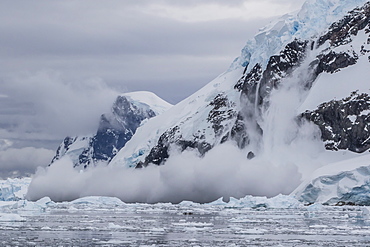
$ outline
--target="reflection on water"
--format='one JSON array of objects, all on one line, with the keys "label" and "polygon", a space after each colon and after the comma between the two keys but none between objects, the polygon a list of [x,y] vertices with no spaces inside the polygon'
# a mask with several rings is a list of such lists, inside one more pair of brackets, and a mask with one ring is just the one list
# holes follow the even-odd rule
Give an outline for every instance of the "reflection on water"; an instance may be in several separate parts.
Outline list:
[{"label": "reflection on water", "polygon": [[78,205],[74,207],[68,207],[56,206],[39,213],[23,211],[12,212],[20,215],[24,219],[20,221],[0,221],[0,246],[370,246],[370,221],[368,215],[361,207],[323,207],[319,209],[312,210],[308,208],[296,209],[269,209],[227,208],[203,205],[182,205],[160,204],[155,205],[133,204],[132,205],[91,207],[87,205]]}]

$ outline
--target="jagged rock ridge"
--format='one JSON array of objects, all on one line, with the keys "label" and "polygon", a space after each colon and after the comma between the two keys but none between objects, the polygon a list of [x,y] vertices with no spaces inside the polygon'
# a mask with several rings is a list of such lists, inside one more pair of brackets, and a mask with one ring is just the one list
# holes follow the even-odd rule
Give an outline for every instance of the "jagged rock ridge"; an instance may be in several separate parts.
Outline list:
[{"label": "jagged rock ridge", "polygon": [[[111,160],[116,154],[131,138],[144,120],[154,117],[167,108],[169,104],[157,101],[161,103],[159,107],[155,105],[151,106],[139,100],[132,99],[132,94],[122,95],[117,97],[113,105],[110,113],[102,114],[100,118],[99,126],[96,134],[91,136],[75,137],[66,137],[58,149],[51,163],[52,163],[59,159],[65,155],[69,155],[73,162],[75,167],[83,167],[85,168],[92,164],[95,164],[99,162],[110,162]],[[154,97],[153,94],[138,92],[145,96],[150,97]]]}]

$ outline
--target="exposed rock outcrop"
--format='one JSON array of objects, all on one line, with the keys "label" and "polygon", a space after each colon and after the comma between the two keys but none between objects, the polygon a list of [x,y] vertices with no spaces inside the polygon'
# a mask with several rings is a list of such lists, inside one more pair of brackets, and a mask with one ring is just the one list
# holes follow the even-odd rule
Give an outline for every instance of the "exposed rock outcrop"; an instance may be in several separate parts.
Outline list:
[{"label": "exposed rock outcrop", "polygon": [[360,94],[353,92],[351,96],[341,100],[334,100],[321,104],[315,111],[307,111],[302,114],[302,117],[316,124],[320,128],[322,135],[322,139],[325,143],[327,149],[332,150],[347,149],[351,151],[360,153],[370,149],[370,96],[364,93]]}]

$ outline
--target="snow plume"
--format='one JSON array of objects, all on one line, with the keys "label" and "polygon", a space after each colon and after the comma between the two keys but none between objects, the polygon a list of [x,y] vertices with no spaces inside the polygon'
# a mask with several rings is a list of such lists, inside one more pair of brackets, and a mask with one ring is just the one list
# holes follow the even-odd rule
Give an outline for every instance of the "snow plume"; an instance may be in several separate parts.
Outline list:
[{"label": "snow plume", "polygon": [[306,123],[299,125],[294,121],[277,122],[275,118],[270,119],[277,124],[270,129],[271,133],[265,139],[273,143],[266,143],[265,151],[251,160],[246,159],[248,150],[241,150],[231,142],[222,144],[212,149],[203,157],[198,157],[192,150],[187,150],[182,153],[172,149],[169,158],[163,166],[150,165],[142,169],[133,169],[116,166],[101,166],[81,171],[75,170],[71,161],[65,157],[46,169],[40,168],[35,175],[29,188],[27,197],[31,200],[36,200],[48,195],[53,201],[67,201],[86,196],[112,196],[120,198],[123,202],[144,202],[148,203],[165,202],[179,203],[184,200],[188,200],[203,203],[210,202],[222,197],[226,200],[231,197],[240,198],[248,195],[273,197],[278,194],[289,194],[299,185],[303,178],[311,174],[311,172],[322,165],[317,159],[318,155],[323,151],[322,143],[318,141],[317,129]]},{"label": "snow plume", "polygon": [[267,158],[276,160],[276,157],[282,157],[285,162],[289,161],[295,164],[304,178],[311,174],[314,170],[323,165],[317,158],[326,151],[321,140],[321,133],[318,127],[313,124],[298,118],[300,113],[298,110],[307,97],[308,91],[305,83],[311,79],[312,74],[306,70],[307,67],[303,65],[295,71],[291,77],[284,79],[278,90],[273,91],[269,100],[269,107],[263,113],[261,126],[263,130],[262,146],[262,155]]},{"label": "snow plume", "polygon": [[66,158],[62,159],[46,169],[40,168],[34,177],[28,191],[27,199],[34,200],[47,196],[56,201],[72,200],[80,197],[94,195],[115,196],[126,202],[145,202],[149,203],[162,202],[171,202],[176,203],[186,200],[201,202],[210,202],[222,197],[226,198],[233,197],[240,198],[246,195],[262,195],[273,196],[279,193],[289,193],[300,183],[300,175],[297,170],[296,166],[287,163],[276,167],[272,162],[267,162],[259,160],[248,161],[244,152],[229,143],[214,148],[202,158],[198,157],[191,151],[186,151],[180,155],[172,155],[163,167],[151,165],[144,169],[130,169],[119,167],[102,166],[80,172],[73,169],[71,161]]}]

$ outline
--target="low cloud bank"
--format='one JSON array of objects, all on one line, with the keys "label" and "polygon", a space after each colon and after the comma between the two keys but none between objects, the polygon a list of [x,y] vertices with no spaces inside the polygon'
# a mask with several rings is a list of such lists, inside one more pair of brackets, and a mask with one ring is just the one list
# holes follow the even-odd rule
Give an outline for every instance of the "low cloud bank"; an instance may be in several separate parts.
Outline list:
[{"label": "low cloud bank", "polygon": [[100,78],[92,78],[81,81],[71,81],[63,77],[63,74],[52,70],[45,70],[34,73],[20,73],[8,78],[1,78],[0,91],[7,96],[0,99],[0,138],[4,138],[12,140],[58,140],[70,135],[93,133],[97,128],[101,114],[109,111],[118,93],[105,84]]},{"label": "low cloud bank", "polygon": [[42,148],[27,147],[21,148],[11,148],[0,150],[0,177],[4,179],[10,177],[26,176],[27,175],[34,174],[38,166],[45,166],[49,164],[55,152],[51,150]]}]

